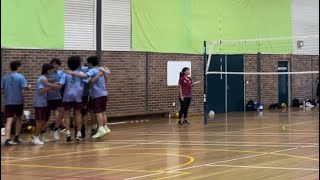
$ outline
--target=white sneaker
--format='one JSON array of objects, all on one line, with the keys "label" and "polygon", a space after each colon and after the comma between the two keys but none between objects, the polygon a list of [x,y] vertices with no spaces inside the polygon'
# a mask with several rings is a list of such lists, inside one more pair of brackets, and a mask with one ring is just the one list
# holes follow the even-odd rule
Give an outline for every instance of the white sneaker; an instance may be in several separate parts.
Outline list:
[{"label": "white sneaker", "polygon": [[59,140],[60,139],[59,132],[58,130],[54,131],[53,132],[53,137],[55,140]]},{"label": "white sneaker", "polygon": [[79,142],[83,141],[82,140],[82,135],[80,131],[78,131],[76,135],[76,140]]},{"label": "white sneaker", "polygon": [[91,137],[95,139],[98,138],[100,138],[107,134],[107,131],[103,128],[99,129],[101,128],[99,128],[96,134]]},{"label": "white sneaker", "polygon": [[43,135],[40,135],[40,139],[39,137],[40,141],[45,142],[49,142],[51,140],[48,140],[45,136],[45,134],[41,134]]},{"label": "white sneaker", "polygon": [[41,141],[40,141],[39,137],[33,137],[32,142],[33,144],[38,145],[42,145],[45,143]]},{"label": "white sneaker", "polygon": [[4,145],[8,146],[13,145],[17,145],[17,143],[11,140],[6,140],[4,144]]},{"label": "white sneaker", "polygon": [[106,126],[104,126],[105,131],[106,129],[106,134],[110,133],[112,131]]}]

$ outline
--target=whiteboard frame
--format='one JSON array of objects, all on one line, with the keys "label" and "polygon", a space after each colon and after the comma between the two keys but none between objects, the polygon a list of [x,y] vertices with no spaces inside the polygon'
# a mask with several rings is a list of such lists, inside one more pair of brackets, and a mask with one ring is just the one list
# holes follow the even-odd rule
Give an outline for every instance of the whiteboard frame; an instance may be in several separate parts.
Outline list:
[{"label": "whiteboard frame", "polygon": [[191,68],[190,69],[190,77],[191,75],[192,65],[191,61],[167,61],[167,86],[178,86],[179,76],[179,72],[185,67]]}]

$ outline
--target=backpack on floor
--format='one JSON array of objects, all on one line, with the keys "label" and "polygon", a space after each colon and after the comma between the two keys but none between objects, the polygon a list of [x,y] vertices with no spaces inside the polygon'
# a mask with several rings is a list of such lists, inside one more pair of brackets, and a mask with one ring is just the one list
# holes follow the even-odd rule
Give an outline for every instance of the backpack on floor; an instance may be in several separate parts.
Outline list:
[{"label": "backpack on floor", "polygon": [[298,106],[303,105],[303,101],[302,103],[299,99],[295,98],[294,100],[293,98],[292,105],[294,107],[300,107]]},{"label": "backpack on floor", "polygon": [[248,101],[248,102],[246,106],[246,111],[254,111],[255,109],[254,108],[254,104],[253,100],[252,100]]},{"label": "backpack on floor", "polygon": [[271,104],[269,107],[269,109],[279,109],[280,107],[279,103],[273,103],[275,104]]}]

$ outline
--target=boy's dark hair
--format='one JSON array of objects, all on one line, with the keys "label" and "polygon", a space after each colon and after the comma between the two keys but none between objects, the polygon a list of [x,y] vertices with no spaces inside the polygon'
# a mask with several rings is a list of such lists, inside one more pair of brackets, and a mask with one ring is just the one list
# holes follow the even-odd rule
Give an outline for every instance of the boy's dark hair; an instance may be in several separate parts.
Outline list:
[{"label": "boy's dark hair", "polygon": [[55,58],[51,60],[50,64],[56,64],[60,66],[61,65],[61,61],[59,59]]},{"label": "boy's dark hair", "polygon": [[22,66],[21,65],[20,61],[13,61],[10,63],[10,67],[12,71],[16,71],[18,68],[18,67]]},{"label": "boy's dark hair", "polygon": [[75,70],[79,68],[81,63],[81,57],[79,56],[71,56],[68,60],[68,68],[72,70]]},{"label": "boy's dark hair", "polygon": [[89,63],[93,66],[98,66],[99,62],[99,58],[96,56],[90,56],[92,57],[88,57],[87,60],[88,65]]},{"label": "boy's dark hair", "polygon": [[42,70],[41,74],[44,75],[48,73],[48,71],[54,69],[54,66],[51,64],[45,64],[42,66]]}]

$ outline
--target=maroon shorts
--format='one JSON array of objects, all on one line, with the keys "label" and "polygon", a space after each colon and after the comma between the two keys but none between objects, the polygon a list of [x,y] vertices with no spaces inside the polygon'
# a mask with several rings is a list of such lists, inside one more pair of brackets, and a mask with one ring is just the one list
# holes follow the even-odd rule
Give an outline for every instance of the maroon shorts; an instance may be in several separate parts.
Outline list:
[{"label": "maroon shorts", "polygon": [[19,117],[23,115],[23,111],[24,107],[23,105],[5,105],[5,114],[6,118],[8,118],[15,117],[15,116]]},{"label": "maroon shorts", "polygon": [[47,114],[48,116],[48,107],[34,107],[35,109],[35,119],[39,121],[47,121],[49,120]]},{"label": "maroon shorts", "polygon": [[62,99],[58,99],[60,100],[50,100],[46,101],[48,102],[48,109],[49,111],[53,110],[57,110],[57,108],[62,107]]},{"label": "maroon shorts", "polygon": [[101,113],[106,111],[107,101],[107,96],[102,96],[104,97],[100,97],[93,99],[92,98],[89,104],[90,104],[90,106],[91,110],[95,113]]},{"label": "maroon shorts", "polygon": [[64,108],[64,110],[72,110],[70,109],[74,108],[74,110],[80,110],[84,107],[83,106],[82,102],[63,102],[62,104]]}]

